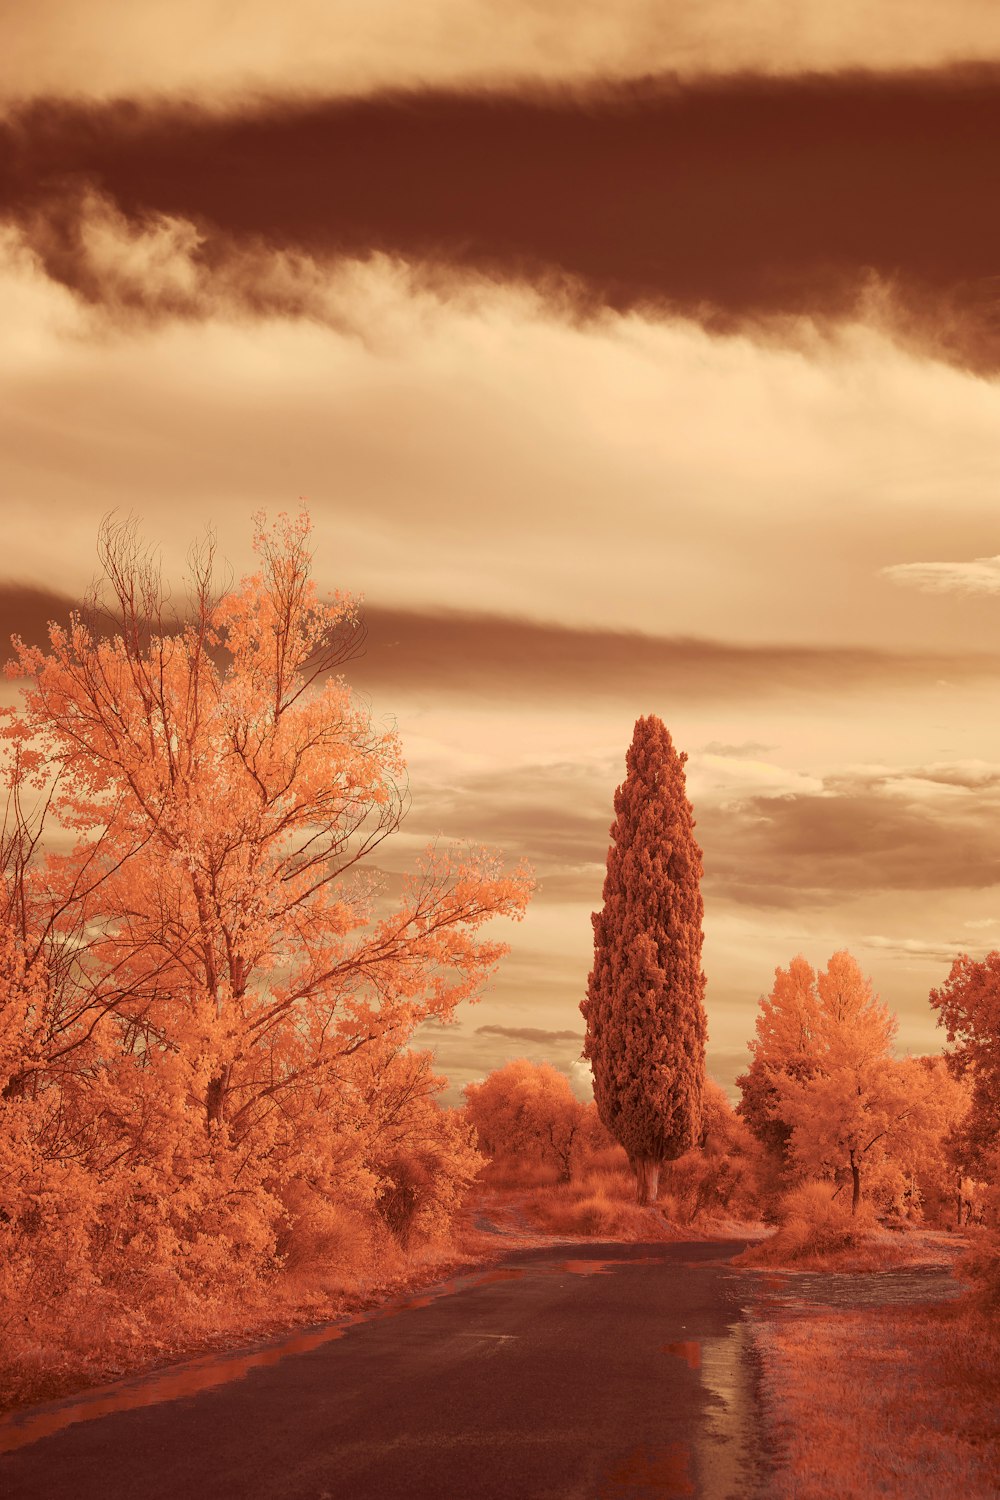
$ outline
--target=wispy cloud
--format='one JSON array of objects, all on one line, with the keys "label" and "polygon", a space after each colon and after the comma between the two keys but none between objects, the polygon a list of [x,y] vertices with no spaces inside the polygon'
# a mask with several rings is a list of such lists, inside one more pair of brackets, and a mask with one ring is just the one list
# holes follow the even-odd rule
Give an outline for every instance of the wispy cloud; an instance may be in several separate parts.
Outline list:
[{"label": "wispy cloud", "polygon": [[985,952],[988,945],[972,944],[962,940],[942,941],[932,941],[923,939],[893,938],[881,935],[866,935],[861,940],[862,946],[904,960],[932,963],[949,963],[962,954],[971,952],[976,953]]},{"label": "wispy cloud", "polygon": [[569,1030],[548,1030],[541,1028],[498,1025],[486,1025],[475,1028],[475,1035],[494,1036],[541,1045],[570,1041],[582,1044],[583,1034]]},{"label": "wispy cloud", "polygon": [[881,574],[897,584],[933,593],[984,594],[990,595],[1000,593],[1000,554],[994,556],[965,561],[943,562],[916,562],[891,565],[880,570]]},{"label": "wispy cloud", "polygon": [[[589,628],[496,614],[398,608],[372,603],[362,607],[369,634],[364,653],[348,669],[349,680],[364,691],[481,702],[500,699],[627,702],[655,708],[662,703],[708,704],[714,701],[827,699],[831,692],[884,692],[889,688],[931,687],[945,673],[955,681],[972,682],[1000,678],[1000,654],[955,654],[815,646],[747,645],[733,641],[656,636],[637,631]],[[801,773],[789,772],[763,760],[773,747],[751,740],[741,744],[707,743],[697,755],[698,775],[705,786],[755,789],[768,796],[818,785]],[[0,658],[15,630],[31,642],[45,643],[47,621],[65,621],[75,600],[39,585],[0,579]],[[1000,775],[980,762],[932,768],[923,774],[939,780]]]},{"label": "wispy cloud", "polygon": [[700,747],[700,754],[711,755],[741,759],[757,759],[773,751],[776,747],[772,745],[753,740],[749,740],[734,744],[726,742],[713,740]]}]

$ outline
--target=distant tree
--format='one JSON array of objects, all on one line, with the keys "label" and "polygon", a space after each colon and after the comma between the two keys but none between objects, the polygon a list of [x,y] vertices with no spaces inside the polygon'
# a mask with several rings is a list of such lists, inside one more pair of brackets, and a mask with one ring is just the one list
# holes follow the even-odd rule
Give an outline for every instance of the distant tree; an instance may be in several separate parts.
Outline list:
[{"label": "distant tree", "polygon": [[693,810],[685,792],[684,755],[677,752],[667,729],[657,716],[639,718],[626,761],[626,778],[616,791],[602,910],[593,915],[596,956],[581,1010],[587,1023],[584,1053],[593,1065],[595,1098],[601,1121],[626,1151],[636,1177],[639,1204],[656,1200],[660,1166],[684,1152],[700,1137],[707,1023],[703,1003],[705,978],[701,968],[703,905],[700,889],[703,856],[694,836]]},{"label": "distant tree", "polygon": [[[971,1104],[965,1121],[951,1135],[957,1169],[957,1207],[960,1220],[967,1204],[970,1213],[977,1198],[984,1225],[964,1266],[984,1303],[995,1313],[1000,1310],[1000,952],[993,951],[977,962],[965,954],[955,960],[946,983],[929,995],[951,1044],[950,1065],[971,1089]],[[964,1166],[970,1176],[960,1175]]]},{"label": "distant tree", "polygon": [[904,1058],[899,1065],[907,1100],[918,1106],[908,1115],[908,1129],[894,1140],[893,1155],[904,1177],[902,1196],[904,1206],[919,1206],[940,1221],[948,1217],[948,1204],[953,1206],[955,1220],[960,1227],[970,1214],[981,1186],[970,1174],[964,1132],[971,1104],[971,1086],[968,1077],[955,1076],[945,1055]]},{"label": "distant tree", "polygon": [[465,1086],[466,1117],[475,1130],[481,1148],[493,1157],[515,1156],[555,1165],[562,1181],[569,1181],[574,1150],[586,1141],[590,1145],[594,1134],[594,1107],[577,1100],[565,1075],[548,1063],[536,1064],[527,1059],[515,1059],[490,1073],[483,1081]]},{"label": "distant tree", "polygon": [[757,1122],[758,1134],[766,1138],[758,1113],[770,1112],[791,1169],[806,1177],[827,1177],[852,1184],[852,1214],[858,1211],[865,1176],[880,1181],[887,1196],[890,1182],[896,1197],[903,1172],[936,1151],[954,1113],[954,1091],[941,1071],[914,1059],[896,1060],[891,1051],[898,1023],[849,952],[834,953],[825,970],[815,973],[800,955],[785,971],[777,970],[774,988],[762,1004],[749,1079],[744,1075],[744,1117]]},{"label": "distant tree", "polygon": [[964,954],[955,960],[946,983],[930,992],[930,1003],[938,1012],[938,1023],[945,1027],[952,1050],[948,1056],[953,1070],[971,1085],[971,1105],[957,1145],[969,1168],[985,1175],[993,1166],[1000,1143],[1000,952],[994,951],[977,961]]},{"label": "distant tree", "polygon": [[792,960],[787,970],[777,968],[771,994],[761,998],[755,1037],[749,1044],[751,1059],[749,1068],[735,1080],[742,1093],[738,1112],[751,1131],[775,1159],[785,1161],[791,1128],[775,1111],[778,1096],[774,1079],[779,1072],[798,1078],[806,1078],[815,1070],[819,1045],[820,1000],[816,990],[816,974],[800,954]]},{"label": "distant tree", "polygon": [[706,1076],[703,1097],[703,1129],[698,1144],[668,1165],[661,1186],[675,1201],[680,1221],[690,1223],[704,1213],[760,1216],[760,1181],[763,1152],[747,1125],[734,1110],[724,1090],[715,1080]]}]

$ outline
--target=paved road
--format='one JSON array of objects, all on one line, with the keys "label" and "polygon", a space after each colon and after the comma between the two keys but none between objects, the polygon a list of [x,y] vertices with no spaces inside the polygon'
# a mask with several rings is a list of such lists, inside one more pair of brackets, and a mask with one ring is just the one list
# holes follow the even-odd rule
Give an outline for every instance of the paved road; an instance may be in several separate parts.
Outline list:
[{"label": "paved road", "polygon": [[370,1500],[649,1500],[675,1496],[743,1500],[766,1491],[766,1463],[758,1447],[754,1380],[738,1304],[747,1282],[719,1262],[741,1244],[570,1245],[523,1254],[496,1271],[472,1274],[369,1318],[335,1337],[320,1331],[259,1349],[255,1356],[214,1356],[0,1423],[0,1459],[0,1494],[7,1500]]}]

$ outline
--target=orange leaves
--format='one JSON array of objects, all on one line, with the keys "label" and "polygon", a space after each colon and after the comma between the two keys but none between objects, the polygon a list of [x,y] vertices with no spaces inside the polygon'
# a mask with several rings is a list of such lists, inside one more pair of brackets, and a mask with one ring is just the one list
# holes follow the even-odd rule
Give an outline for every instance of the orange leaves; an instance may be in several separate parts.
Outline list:
[{"label": "orange leaves", "polygon": [[946,1030],[949,1043],[953,1044],[951,1064],[969,1080],[972,1096],[970,1113],[962,1134],[962,1149],[968,1161],[993,1175],[996,1171],[997,1123],[1000,1118],[1000,953],[993,951],[977,962],[965,954],[954,961],[946,983],[931,992],[930,1003],[938,1012],[938,1021]]},{"label": "orange leaves", "polygon": [[494,1158],[515,1157],[523,1161],[539,1161],[556,1167],[562,1180],[568,1181],[574,1152],[582,1143],[592,1143],[601,1132],[593,1104],[585,1105],[574,1096],[567,1077],[548,1063],[535,1064],[526,1059],[516,1059],[491,1072],[482,1082],[465,1086],[466,1117],[475,1129],[481,1148]]},{"label": "orange leaves", "polygon": [[751,1067],[741,1079],[744,1117],[765,1144],[784,1152],[787,1162],[804,1175],[851,1182],[854,1206],[860,1201],[862,1176],[878,1183],[887,1197],[902,1189],[901,1173],[923,1171],[962,1106],[944,1072],[926,1059],[896,1061],[891,1050],[898,1023],[848,952],[835,953],[824,970],[816,974],[800,955],[786,970],[777,969],[772,993],[762,1000]]},{"label": "orange leaves", "polygon": [[[486,932],[493,919],[521,916],[532,884],[527,870],[508,872],[489,850],[433,851],[414,873],[393,910],[364,864],[402,817],[404,765],[397,735],[379,727],[337,674],[364,639],[351,599],[321,600],[310,572],[307,516],[257,526],[258,570],[218,599],[212,592],[210,550],[195,554],[187,617],[169,618],[165,590],[129,528],[108,526],[102,536],[107,600],[51,632],[48,652],[17,648],[24,704],[2,727],[17,775],[49,788],[63,848],[38,861],[23,828],[10,848],[29,852],[5,867],[6,913],[21,912],[0,934],[15,949],[6,993],[0,983],[0,1055],[8,1129],[0,1144],[0,1226],[21,1223],[33,1180],[74,1202],[101,1277],[266,1277],[274,1267],[288,1202],[325,1223],[322,1203],[336,1200],[348,1214],[372,1214],[389,1173],[407,1202],[406,1234],[431,1232],[446,1222],[478,1162],[465,1131],[433,1101],[437,1082],[402,1052],[419,1022],[472,997],[507,949]],[[5,1182],[23,1195],[5,1209]]]}]

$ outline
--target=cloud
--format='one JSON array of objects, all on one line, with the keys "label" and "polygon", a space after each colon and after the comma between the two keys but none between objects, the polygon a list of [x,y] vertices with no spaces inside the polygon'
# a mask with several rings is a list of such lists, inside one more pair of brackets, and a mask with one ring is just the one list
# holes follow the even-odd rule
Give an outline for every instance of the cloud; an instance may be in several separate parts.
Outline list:
[{"label": "cloud", "polygon": [[[827,698],[831,692],[883,693],[887,688],[930,687],[943,671],[961,682],[987,681],[1000,676],[1000,655],[897,652],[835,647],[800,647],[652,636],[639,632],[588,628],[507,616],[457,611],[426,611],[369,604],[361,609],[368,631],[364,653],[346,670],[350,681],[364,692],[431,700],[493,701],[512,697],[528,702],[559,700],[619,701],[655,707],[661,703]],[[803,788],[803,773],[785,771],[759,759],[770,747],[749,741],[743,745],[705,746],[691,763],[706,786],[771,788],[772,793]],[[17,630],[31,643],[45,644],[49,620],[64,621],[76,603],[70,596],[32,584],[0,579],[0,644]],[[987,770],[951,765],[926,773],[941,780],[963,774],[983,777]]]},{"label": "cloud", "polygon": [[917,765],[888,766],[870,765],[849,766],[829,774],[827,784],[831,790],[845,792],[849,795],[860,789],[867,791],[876,790],[890,796],[900,796],[912,800],[941,799],[954,793],[987,792],[1000,788],[1000,765],[977,759],[968,759]]},{"label": "cloud", "polygon": [[897,776],[837,775],[824,778],[824,792],[766,799],[751,797],[734,810],[708,806],[699,817],[699,830],[705,851],[706,895],[749,906],[785,908],[820,906],[869,893],[985,888],[1000,884],[1000,854],[993,833],[1000,807],[996,781],[966,785],[963,798],[955,799],[950,782],[934,783],[903,771]]},{"label": "cloud", "polygon": [[[883,691],[885,687],[930,686],[944,673],[962,680],[993,677],[1000,668],[1000,656],[889,652],[866,649],[815,646],[745,645],[730,641],[657,637],[638,632],[572,628],[558,623],[451,611],[426,613],[368,606],[369,633],[368,655],[357,667],[358,680],[369,688],[407,687],[451,695],[591,696],[648,703],[793,696],[826,697],[833,691]],[[768,747],[750,744],[713,752],[717,776],[746,775],[723,764],[726,759],[751,764],[751,751],[766,753]]]},{"label": "cloud", "polygon": [[687,770],[688,795],[700,803],[705,799],[727,805],[752,797],[763,798],[786,797],[805,794],[827,795],[822,779],[808,773],[757,759],[728,757],[703,754],[691,758]]},{"label": "cloud", "polygon": [[499,1025],[486,1025],[475,1028],[475,1035],[503,1037],[507,1039],[523,1041],[534,1044],[551,1044],[567,1041],[583,1044],[583,1034],[569,1030],[549,1030],[531,1027],[514,1027]]},{"label": "cloud", "polygon": [[590,1062],[582,1059],[575,1059],[570,1063],[568,1073],[573,1090],[577,1097],[584,1102],[589,1102],[593,1097],[593,1075]]},{"label": "cloud", "polygon": [[992,595],[1000,592],[1000,555],[963,562],[918,562],[891,565],[882,569],[880,573],[895,583],[916,588],[924,592]]},{"label": "cloud", "polygon": [[700,753],[704,754],[742,759],[756,759],[774,750],[776,746],[752,740],[748,740],[737,744],[733,744],[719,741],[711,741],[700,748]]},{"label": "cloud", "polygon": [[[140,507],[146,533],[176,577],[188,543],[210,519],[237,574],[248,568],[248,516],[256,509],[290,508],[307,495],[316,524],[316,571],[324,585],[365,593],[372,608],[424,616],[371,649],[370,673],[391,686],[402,672],[452,698],[510,680],[547,691],[567,666],[572,687],[644,709],[711,699],[718,687],[742,696],[796,680],[814,699],[860,680],[890,684],[897,652],[951,680],[951,664],[986,641],[972,602],[960,621],[932,622],[919,593],[887,589],[873,568],[894,556],[903,514],[912,547],[931,557],[945,543],[977,553],[995,512],[989,469],[1000,412],[1000,387],[903,354],[861,328],[841,348],[804,354],[707,332],[690,321],[606,312],[582,324],[526,286],[438,268],[433,275],[383,256],[357,261],[248,243],[224,250],[136,215],[137,262],[115,216],[99,251],[86,251],[103,300],[53,279],[19,230],[0,235],[0,443],[5,459],[5,551],[16,579],[68,591],[85,589],[93,570],[97,517]],[[156,316],[134,303],[135,264],[153,268]],[[559,637],[564,627],[592,631],[595,662],[588,682],[582,636]],[[696,738],[737,742],[750,732],[717,724]],[[922,671],[900,663],[898,690],[923,687]],[[518,644],[524,668],[495,667]],[[492,622],[496,616],[530,625],[518,635]],[[775,726],[755,724],[752,738],[776,739]],[[621,692],[609,684],[624,662]],[[471,649],[454,647],[464,629]]]},{"label": "cloud", "polygon": [[362,260],[373,255],[537,285],[547,300],[583,319],[608,309],[654,308],[695,318],[713,331],[740,331],[802,348],[843,320],[877,323],[903,342],[980,371],[1000,369],[995,268],[1000,222],[992,186],[991,142],[1000,128],[1000,69],[930,74],[646,81],[642,86],[537,92],[425,91],[360,99],[274,100],[225,112],[176,103],[89,106],[52,100],[12,116],[1,141],[9,164],[0,176],[0,207],[25,224],[52,274],[109,306],[160,317],[169,308],[200,316],[214,300],[322,308],[327,300],[317,268],[330,259]]},{"label": "cloud", "polygon": [[900,959],[931,963],[950,963],[957,957],[971,952],[975,954],[985,952],[988,945],[971,945],[966,941],[934,942],[921,939],[898,939],[877,935],[861,937],[861,943],[866,947]]},{"label": "cloud", "polygon": [[227,0],[144,0],[141,5],[123,6],[116,0],[3,0],[5,65],[0,86],[6,98],[55,93],[113,98],[144,92],[229,101],[279,92],[352,94],[438,82],[480,87],[517,81],[552,84],[569,80],[643,78],[659,70],[697,77],[713,72],[813,72],[874,67],[907,68],[994,57],[1000,52],[1000,24],[991,5],[980,0],[887,0],[840,0],[834,15],[823,0],[670,0],[619,0],[612,6],[600,0],[518,0],[424,0],[286,0],[278,22],[270,0],[241,0],[238,26]]}]

